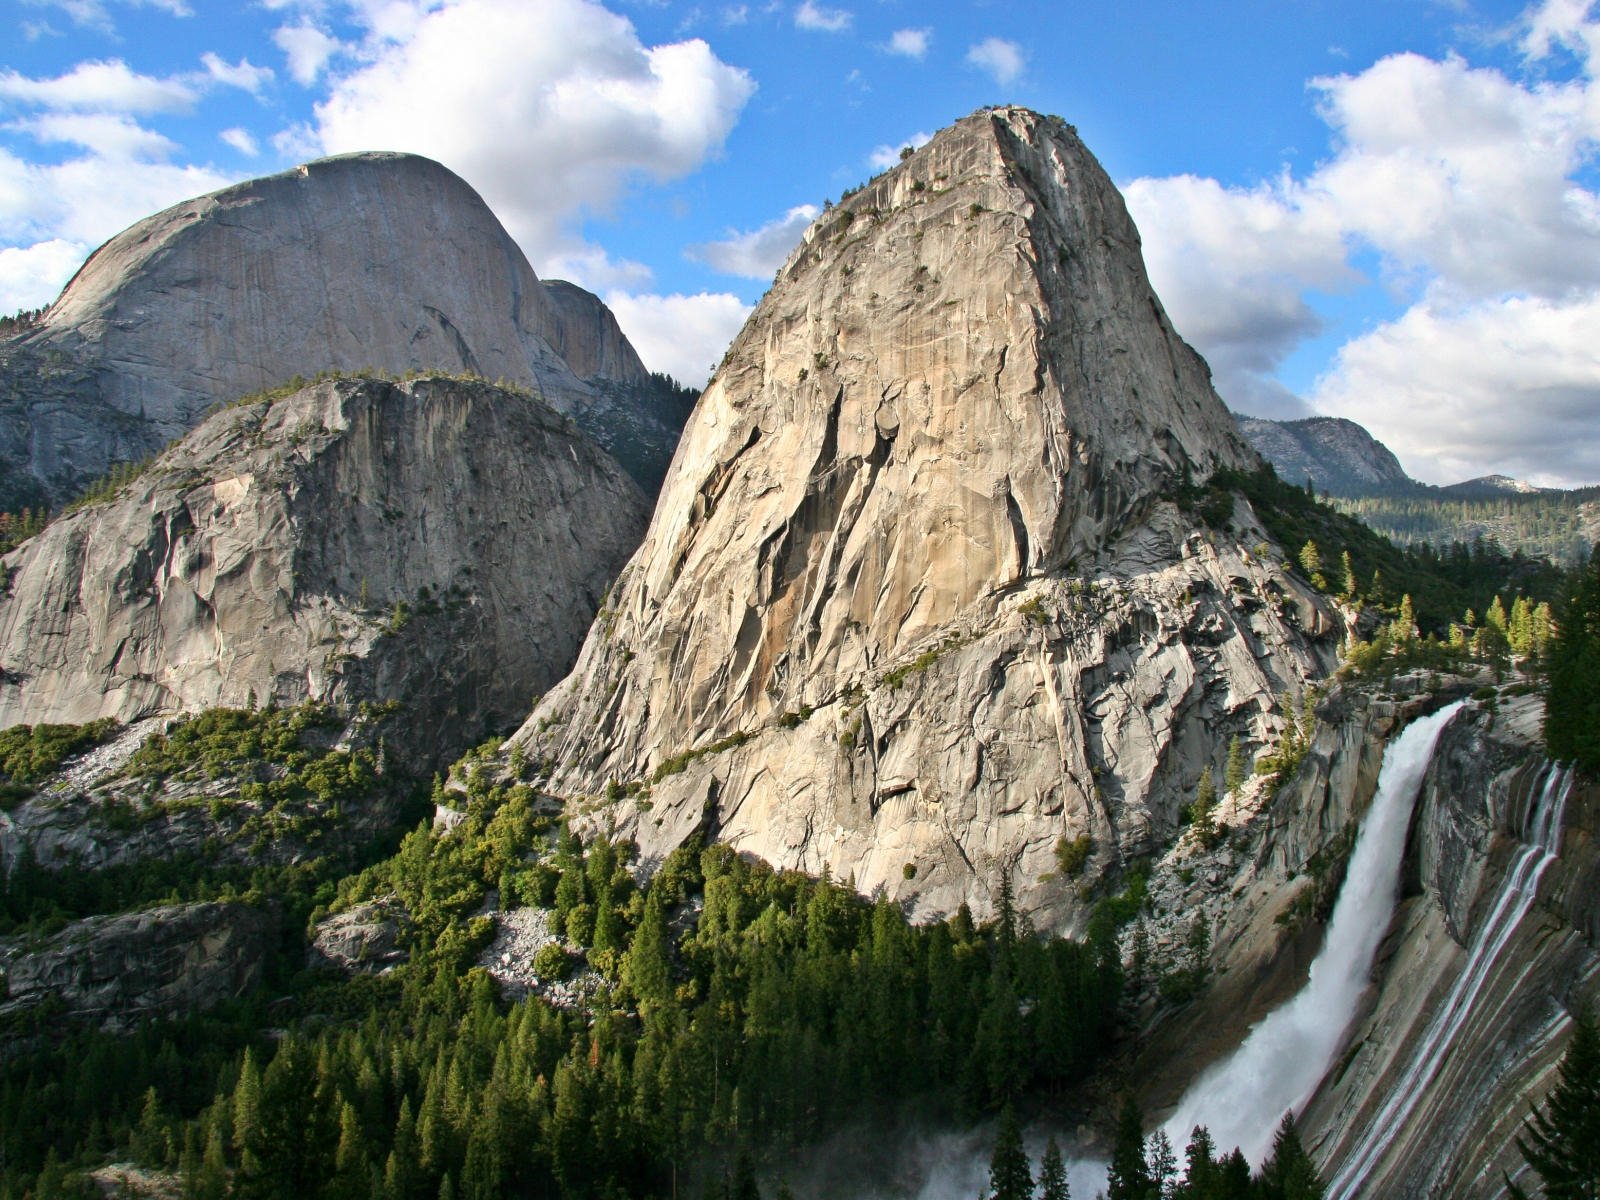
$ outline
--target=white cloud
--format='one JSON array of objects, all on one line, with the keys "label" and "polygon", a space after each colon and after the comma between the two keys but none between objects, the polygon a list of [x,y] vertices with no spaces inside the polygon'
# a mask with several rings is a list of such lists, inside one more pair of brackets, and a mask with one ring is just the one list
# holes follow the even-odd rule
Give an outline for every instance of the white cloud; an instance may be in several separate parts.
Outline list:
[{"label": "white cloud", "polygon": [[225,85],[235,87],[253,94],[258,94],[263,86],[276,78],[271,68],[254,66],[242,57],[237,64],[229,64],[214,53],[208,52],[202,55],[202,63],[211,79]]},{"label": "white cloud", "polygon": [[924,131],[919,131],[908,138],[894,145],[881,145],[875,148],[869,156],[869,165],[876,170],[883,170],[893,166],[900,161],[903,151],[908,148],[913,149],[919,148],[931,140],[931,135]]},{"label": "white cloud", "polygon": [[749,6],[744,4],[725,6],[721,11],[721,22],[727,26],[739,26],[747,23],[749,16]]},{"label": "white cloud", "polygon": [[826,8],[818,5],[811,0],[804,0],[795,11],[794,20],[796,27],[807,30],[825,32],[840,32],[850,27],[853,20],[853,14],[847,10]]},{"label": "white cloud", "polygon": [[889,53],[921,60],[926,54],[930,43],[932,31],[927,28],[908,28],[894,31],[886,48]]},{"label": "white cloud", "polygon": [[812,204],[803,204],[790,209],[782,216],[752,231],[732,234],[725,239],[689,247],[688,256],[722,273],[758,279],[770,279],[798,243],[803,232],[821,211]]},{"label": "white cloud", "polygon": [[259,153],[259,145],[254,136],[244,129],[239,127],[231,127],[220,132],[219,138],[226,144],[247,157],[256,157]]},{"label": "white cloud", "polygon": [[84,243],[58,239],[52,239],[31,246],[0,248],[0,315],[42,306],[53,300],[82,263],[89,248]]},{"label": "white cloud", "polygon": [[1124,189],[1128,206],[1144,235],[1145,259],[1153,285],[1179,332],[1200,347],[1212,366],[1218,393],[1237,411],[1282,418],[1308,415],[1306,406],[1272,377],[1285,357],[1304,339],[1319,332],[1322,323],[1303,295],[1308,288],[1333,292],[1360,281],[1348,264],[1342,227],[1330,207],[1309,201],[1302,191],[1288,178],[1252,189],[1227,189],[1212,179],[1182,176],[1162,179],[1136,179]]},{"label": "white cloud", "polygon": [[687,386],[702,387],[751,312],[751,307],[728,293],[701,293],[693,295],[638,295],[611,291],[603,297],[648,369],[667,373]]},{"label": "white cloud", "polygon": [[419,16],[408,39],[367,49],[372,58],[355,73],[335,80],[327,99],[316,107],[316,131],[325,152],[387,148],[412,151],[443,161],[479,190],[543,274],[550,259],[584,249],[571,228],[582,214],[604,210],[627,183],[639,174],[665,180],[686,174],[718,152],[755,85],[745,72],[721,62],[700,39],[645,48],[630,22],[587,0],[549,0],[533,7],[518,0],[461,0]]},{"label": "white cloud", "polygon": [[1319,111],[1333,133],[1333,153],[1305,174],[1245,189],[1193,178],[1133,181],[1126,194],[1141,229],[1153,282],[1179,328],[1212,362],[1220,393],[1237,408],[1266,415],[1297,415],[1304,410],[1273,376],[1292,351],[1321,329],[1313,294],[1347,288],[1359,279],[1351,264],[1357,253],[1376,259],[1400,316],[1347,344],[1309,397],[1314,408],[1361,420],[1403,455],[1410,468],[1436,480],[1500,470],[1571,482],[1600,480],[1600,468],[1585,454],[1600,423],[1600,359],[1584,350],[1580,328],[1600,304],[1600,193],[1591,185],[1600,141],[1600,23],[1589,19],[1588,0],[1549,0],[1529,15],[1522,47],[1530,58],[1569,52],[1583,70],[1571,81],[1522,80],[1451,57],[1436,61],[1413,54],[1391,55],[1361,72],[1312,80]]},{"label": "white cloud", "polygon": [[300,85],[309,86],[317,80],[333,55],[342,48],[342,43],[306,20],[299,24],[280,27],[273,32],[273,41],[285,54],[290,75]]},{"label": "white cloud", "polygon": [[1026,63],[1026,56],[1021,46],[1015,42],[995,37],[989,37],[971,47],[966,54],[966,63],[988,72],[1002,86],[1007,86],[1023,73]]},{"label": "white cloud", "polygon": [[80,62],[68,73],[49,79],[30,78],[15,71],[0,72],[0,97],[59,110],[84,110],[149,114],[189,111],[198,95],[192,86],[176,78],[158,78],[133,72],[120,59]]},{"label": "white cloud", "polygon": [[106,158],[156,160],[167,159],[177,147],[175,143],[157,132],[144,128],[130,118],[119,114],[75,113],[47,113],[14,122],[8,127],[26,132],[42,143],[76,144]]},{"label": "white cloud", "polygon": [[1506,473],[1546,485],[1569,486],[1600,482],[1600,377],[1600,297],[1592,295],[1569,303],[1526,297],[1504,298],[1452,309],[1421,302],[1397,320],[1344,345],[1332,370],[1318,384],[1312,398],[1317,410],[1362,422],[1399,455],[1410,472],[1426,481],[1447,483],[1491,473]]},{"label": "white cloud", "polygon": [[[115,28],[108,6],[101,0],[33,0],[61,10],[76,25],[106,33],[115,33]],[[165,11],[172,15],[182,17],[193,16],[193,11],[184,0],[126,0],[130,7],[147,7]]]}]

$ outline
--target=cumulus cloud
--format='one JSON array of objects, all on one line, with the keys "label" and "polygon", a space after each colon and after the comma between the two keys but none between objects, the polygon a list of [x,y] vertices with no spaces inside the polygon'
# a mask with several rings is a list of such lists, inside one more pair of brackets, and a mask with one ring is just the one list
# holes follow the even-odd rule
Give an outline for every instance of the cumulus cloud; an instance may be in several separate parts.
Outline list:
[{"label": "cumulus cloud", "polygon": [[365,65],[333,82],[327,99],[316,107],[316,133],[325,152],[392,148],[425,154],[449,165],[479,190],[543,273],[550,259],[583,250],[572,226],[584,214],[604,210],[631,178],[643,175],[663,180],[685,175],[719,151],[755,85],[745,72],[721,62],[701,40],[644,47],[630,22],[587,0],[551,0],[534,7],[517,0],[460,0],[449,6],[411,13],[416,18],[400,41],[389,37],[408,23],[385,12],[374,16]]},{"label": "cumulus cloud", "polygon": [[309,21],[303,21],[297,24],[278,27],[273,33],[273,41],[285,55],[290,76],[301,85],[310,86],[319,78],[332,56],[342,48],[342,43]]},{"label": "cumulus cloud", "polygon": [[908,138],[894,145],[881,145],[875,148],[869,156],[869,164],[875,170],[884,170],[896,164],[900,159],[904,150],[919,148],[931,140],[931,135],[924,131],[919,131]]},{"label": "cumulus cloud", "polygon": [[[102,0],[34,0],[62,11],[76,25],[106,33],[115,33],[115,25],[108,7]],[[182,17],[192,16],[192,10],[184,0],[127,0],[130,7],[147,7],[165,11],[172,15]]]},{"label": "cumulus cloud", "polygon": [[732,294],[714,293],[659,295],[612,292],[603,297],[648,369],[665,372],[687,386],[703,387],[752,309]]},{"label": "cumulus cloud", "polygon": [[144,114],[185,112],[193,108],[198,93],[192,85],[178,78],[158,78],[134,72],[120,59],[79,62],[70,72],[50,79],[31,78],[12,70],[0,72],[0,97],[53,109]]},{"label": "cumulus cloud", "polygon": [[886,47],[889,53],[921,60],[926,54],[931,40],[932,30],[927,28],[908,28],[894,31]]},{"label": "cumulus cloud", "polygon": [[77,145],[103,156],[114,159],[165,159],[177,148],[176,144],[161,134],[143,127],[130,118],[119,114],[69,113],[47,113],[11,123],[11,128],[27,132],[40,142]]},{"label": "cumulus cloud", "polygon": [[1152,283],[1179,332],[1202,349],[1213,369],[1217,391],[1237,411],[1280,418],[1310,415],[1306,405],[1273,377],[1282,360],[1303,340],[1320,332],[1322,322],[1305,298],[1306,288],[1334,291],[1360,281],[1348,264],[1342,226],[1330,207],[1313,202],[1287,177],[1253,189],[1227,189],[1211,178],[1181,177],[1136,180],[1125,189],[1129,209],[1145,236],[1145,257]]},{"label": "cumulus cloud", "polygon": [[1027,58],[1019,43],[996,37],[989,37],[969,48],[966,57],[967,63],[987,72],[1002,86],[1007,86],[1020,77],[1025,68]]},{"label": "cumulus cloud", "polygon": [[0,315],[41,306],[54,298],[70,279],[86,256],[88,248],[84,243],[59,239],[52,239],[25,247],[0,248]]},{"label": "cumulus cloud", "polygon": [[796,27],[807,30],[826,32],[840,32],[850,27],[853,20],[853,14],[847,10],[826,8],[816,4],[811,0],[803,0],[795,12],[794,21]]},{"label": "cumulus cloud", "polygon": [[220,132],[219,137],[223,142],[247,157],[256,157],[259,153],[259,145],[254,136],[244,129],[239,127],[231,127]]},{"label": "cumulus cloud", "polygon": [[1318,410],[1356,420],[1381,433],[1412,473],[1427,481],[1444,483],[1499,472],[1558,487],[1600,480],[1600,359],[1600,296],[1563,302],[1531,297],[1508,297],[1450,310],[1425,302],[1410,308],[1401,318],[1344,345],[1332,370],[1318,384],[1311,399]]},{"label": "cumulus cloud", "polygon": [[1360,420],[1426,477],[1444,480],[1501,469],[1571,483],[1600,481],[1600,468],[1584,452],[1600,422],[1600,359],[1584,352],[1577,330],[1600,302],[1600,193],[1591,185],[1600,133],[1600,23],[1590,19],[1589,0],[1549,0],[1530,13],[1521,45],[1530,60],[1565,51],[1581,66],[1577,78],[1521,80],[1453,58],[1393,54],[1363,71],[1312,80],[1319,113],[1331,128],[1334,153],[1303,175],[1248,188],[1191,178],[1134,180],[1125,191],[1143,236],[1151,277],[1179,328],[1212,362],[1220,393],[1236,408],[1265,415],[1300,415],[1304,410],[1274,376],[1295,347],[1321,331],[1314,297],[1358,285],[1354,255],[1376,263],[1399,315],[1346,345],[1308,397],[1313,409]]},{"label": "cumulus cloud", "polygon": [[270,68],[253,66],[246,58],[241,58],[237,64],[229,64],[214,53],[208,52],[202,55],[202,63],[211,79],[227,86],[235,87],[253,94],[259,94],[263,86],[275,79],[275,74]]},{"label": "cumulus cloud", "polygon": [[752,231],[731,233],[726,239],[688,247],[688,256],[722,273],[758,279],[770,279],[795,247],[804,231],[821,211],[814,205],[804,204],[789,209],[784,215]]}]

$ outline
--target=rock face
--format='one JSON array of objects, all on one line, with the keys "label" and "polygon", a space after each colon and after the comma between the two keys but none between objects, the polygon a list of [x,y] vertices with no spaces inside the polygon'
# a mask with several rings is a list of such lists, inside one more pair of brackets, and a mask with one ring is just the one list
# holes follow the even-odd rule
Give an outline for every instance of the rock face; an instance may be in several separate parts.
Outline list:
[{"label": "rock face", "polygon": [[972,115],[818,219],[736,341],[687,426],[646,539],[606,603],[572,675],[541,704],[514,741],[552,773],[546,787],[660,855],[701,828],[776,864],[852,877],[864,892],[881,887],[925,917],[967,902],[988,913],[1001,868],[1013,872],[1021,902],[1059,924],[1080,912],[1076,887],[1052,876],[1057,839],[1090,834],[1101,872],[1169,837],[1205,763],[1219,767],[1230,733],[1259,745],[1279,726],[1274,697],[1324,673],[1336,647],[1334,614],[1246,547],[1267,541],[1243,502],[1222,532],[1207,531],[1163,496],[1184,478],[1257,461],[1210,387],[1205,363],[1174,334],[1144,273],[1137,234],[1111,182],[1068,126],[1018,108]]},{"label": "rock face", "polygon": [[1298,484],[1310,479],[1318,491],[1343,496],[1364,496],[1421,490],[1422,486],[1408,476],[1394,454],[1358,423],[1343,418],[1317,417],[1285,422],[1238,416],[1239,429],[1259,453],[1271,462],[1281,479]]},{"label": "rock face", "polygon": [[0,1014],[21,1012],[48,1001],[61,1004],[68,1013],[128,1028],[144,1016],[163,1016],[206,1009],[248,992],[260,978],[261,966],[280,924],[273,913],[241,904],[204,903],[163,907],[125,915],[92,917],[73,923],[38,946],[25,938],[0,943],[0,972],[4,973],[7,990],[0,998]]},{"label": "rock face", "polygon": [[[584,426],[602,383],[629,393],[620,418],[654,429],[665,417],[642,387],[648,376],[601,302],[571,285],[542,286],[519,249],[473,189],[438,163],[408,154],[358,154],[325,159],[185,202],[137,223],[93,254],[38,325],[0,344],[0,462],[16,477],[32,475],[60,501],[115,462],[140,459],[193,428],[210,406],[322,371],[463,372],[527,387]],[[588,432],[608,438],[620,414],[608,403]]]},{"label": "rock face", "polygon": [[1532,696],[1502,702],[1498,714],[1469,709],[1444,732],[1423,789],[1407,855],[1410,880],[1397,912],[1367,1011],[1359,1017],[1339,1062],[1306,1109],[1301,1131],[1335,1183],[1331,1196],[1385,1195],[1486,1200],[1507,1195],[1503,1171],[1529,1189],[1534,1182],[1514,1142],[1529,1108],[1551,1085],[1571,1029],[1570,1013],[1596,997],[1600,960],[1594,945],[1600,929],[1600,859],[1594,839],[1600,824],[1600,790],[1581,782],[1567,790],[1557,857],[1540,868],[1540,815],[1562,787],[1562,776],[1539,754],[1540,700]]},{"label": "rock face", "polygon": [[424,756],[457,749],[526,711],[530,696],[561,678],[614,572],[640,537],[646,503],[636,487],[567,421],[528,396],[480,383],[425,377],[402,384],[360,379],[319,382],[281,399],[234,407],[214,416],[110,500],[65,516],[3,559],[9,587],[0,601],[0,723],[83,722],[107,715],[127,722],[156,713],[275,701],[395,699],[411,707],[416,735],[396,751]]}]

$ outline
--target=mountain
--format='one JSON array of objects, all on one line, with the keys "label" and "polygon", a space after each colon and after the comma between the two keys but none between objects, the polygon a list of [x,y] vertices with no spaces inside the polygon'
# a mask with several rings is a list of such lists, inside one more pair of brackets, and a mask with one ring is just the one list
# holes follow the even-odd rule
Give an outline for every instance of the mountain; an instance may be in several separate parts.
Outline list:
[{"label": "mountain", "polygon": [[1310,480],[1319,492],[1340,496],[1364,496],[1412,491],[1422,487],[1407,475],[1395,455],[1359,424],[1343,418],[1315,417],[1285,422],[1237,415],[1238,428],[1260,454],[1272,463],[1281,479],[1299,484]]},{"label": "mountain", "polygon": [[1522,480],[1498,474],[1491,474],[1439,488],[1440,492],[1451,497],[1468,498],[1483,498],[1507,495],[1535,495],[1560,491],[1560,489],[1542,488]]},{"label": "mountain", "polygon": [[324,159],[184,202],[139,222],[97,250],[38,322],[0,341],[0,506],[13,511],[46,496],[58,503],[116,463],[142,459],[192,428],[213,405],[322,371],[465,372],[531,389],[605,446],[625,436],[647,448],[630,463],[647,485],[661,473],[675,443],[679,418],[663,410],[647,372],[600,301],[568,283],[540,284],[523,254],[474,190],[440,164],[409,154],[367,153]]},{"label": "mountain", "polygon": [[530,396],[480,382],[426,376],[400,384],[368,379],[326,380],[281,396],[230,407],[207,420],[112,496],[62,517],[3,559],[8,586],[0,602],[0,724],[75,723],[260,703],[401,701],[411,728],[404,752],[423,761],[460,749],[525,714],[530,698],[564,673],[605,590],[642,531],[647,505],[637,487],[569,422]]},{"label": "mountain", "polygon": [[1277,694],[1300,691],[1333,666],[1340,624],[1325,602],[1252,548],[1270,542],[1246,504],[1224,493],[1209,530],[1173,500],[1220,468],[1251,469],[1258,461],[1209,385],[1206,365],[1173,331],[1145,276],[1137,233],[1114,186],[1069,126],[1017,107],[970,116],[818,218],[738,337],[687,426],[646,537],[601,612],[572,674],[542,702],[510,744],[592,823],[636,839],[652,861],[701,830],[779,866],[831,872],[931,916],[966,904],[988,913],[1002,872],[1014,878],[1020,903],[1057,923],[1081,913],[1077,884],[1057,871],[1058,842],[1092,841],[1091,879],[1121,869],[1173,831],[1205,765],[1220,771],[1230,736],[1264,748],[1283,726]]}]

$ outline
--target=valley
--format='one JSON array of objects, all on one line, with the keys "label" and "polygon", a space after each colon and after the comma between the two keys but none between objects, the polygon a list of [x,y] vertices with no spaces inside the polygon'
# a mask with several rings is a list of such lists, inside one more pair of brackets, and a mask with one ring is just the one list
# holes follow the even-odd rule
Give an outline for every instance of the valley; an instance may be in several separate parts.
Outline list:
[{"label": "valley", "polygon": [[[0,620],[0,1196],[282,1197],[955,1196],[1038,1166],[1052,1144],[1077,1197],[1504,1196],[1535,1183],[1515,1139],[1544,1095],[1597,980],[1593,867],[1600,576],[1481,542],[1462,556],[1396,545],[1267,464],[1223,402],[1154,294],[1123,198],[1075,130],[1057,118],[1006,105],[964,117],[816,216],[697,401],[645,368],[597,296],[535,274],[483,201],[450,171],[412,155],[344,155],[177,205],[107,242],[49,310],[0,334],[0,455],[12,518]],[[375,231],[398,228],[425,256],[388,254]],[[1382,444],[1322,430],[1372,463]],[[1176,1169],[1197,1125],[1214,1138]]]}]

